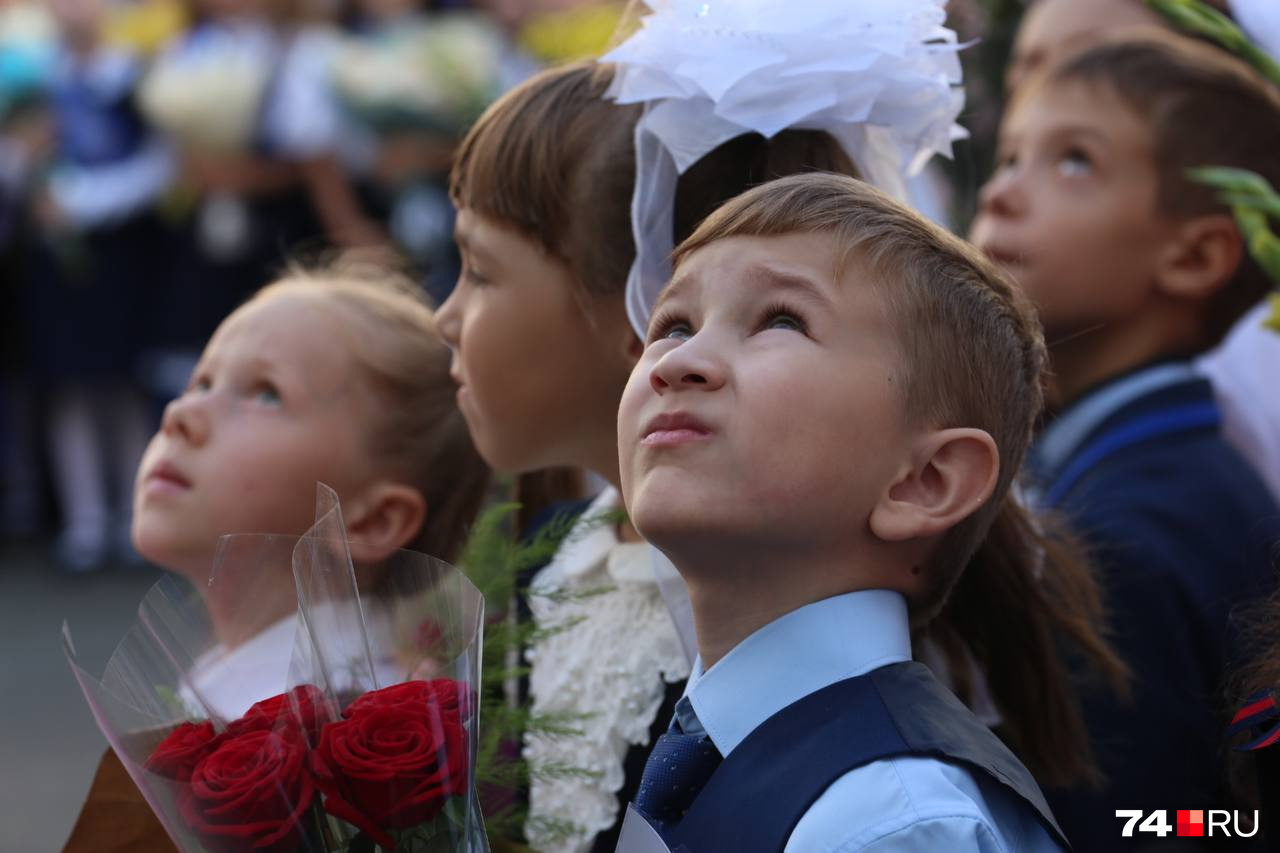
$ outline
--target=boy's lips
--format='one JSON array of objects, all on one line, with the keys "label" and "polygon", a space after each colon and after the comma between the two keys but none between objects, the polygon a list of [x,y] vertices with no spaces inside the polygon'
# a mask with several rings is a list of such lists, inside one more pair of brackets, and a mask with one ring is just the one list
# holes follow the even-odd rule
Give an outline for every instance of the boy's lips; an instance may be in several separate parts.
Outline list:
[{"label": "boy's lips", "polygon": [[642,446],[670,447],[708,438],[712,435],[712,429],[694,415],[684,412],[662,413],[650,420],[643,430],[640,442]]}]

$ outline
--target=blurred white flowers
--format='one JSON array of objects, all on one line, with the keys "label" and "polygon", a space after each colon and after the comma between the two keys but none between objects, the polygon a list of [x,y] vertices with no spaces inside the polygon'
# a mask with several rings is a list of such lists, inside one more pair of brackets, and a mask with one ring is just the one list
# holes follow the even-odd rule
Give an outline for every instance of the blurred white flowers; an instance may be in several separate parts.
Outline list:
[{"label": "blurred white flowers", "polygon": [[424,130],[455,134],[474,121],[500,91],[499,67],[503,48],[500,35],[489,23],[475,16],[458,14],[428,17],[372,35],[347,37],[337,50],[333,66],[332,81],[335,93],[352,116],[375,131]]}]

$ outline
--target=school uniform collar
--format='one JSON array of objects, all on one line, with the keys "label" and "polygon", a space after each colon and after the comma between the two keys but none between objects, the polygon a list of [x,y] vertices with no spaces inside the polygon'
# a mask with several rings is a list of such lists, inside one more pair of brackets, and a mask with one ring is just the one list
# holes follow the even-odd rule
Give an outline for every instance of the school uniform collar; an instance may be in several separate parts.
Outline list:
[{"label": "school uniform collar", "polygon": [[1155,395],[1174,389],[1189,389],[1198,396],[1201,385],[1205,395],[1212,396],[1208,384],[1189,362],[1164,362],[1135,371],[1114,379],[1080,397],[1060,413],[1041,431],[1030,451],[1028,462],[1040,481],[1052,480],[1090,439],[1119,418],[1127,416],[1134,408]]},{"label": "school uniform collar", "polygon": [[677,715],[686,733],[706,732],[722,755],[727,755],[763,722],[791,704],[824,687],[887,665],[911,660],[910,633],[906,600],[900,593],[886,590],[864,590],[836,596],[801,607],[761,628],[742,641],[708,671],[704,672],[700,656],[696,661],[683,698],[678,705]]}]

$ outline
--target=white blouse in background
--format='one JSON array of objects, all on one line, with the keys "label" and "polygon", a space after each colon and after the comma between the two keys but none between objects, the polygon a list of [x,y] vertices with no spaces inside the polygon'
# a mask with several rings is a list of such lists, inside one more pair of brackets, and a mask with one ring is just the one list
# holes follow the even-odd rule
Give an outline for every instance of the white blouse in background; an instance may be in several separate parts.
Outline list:
[{"label": "white blouse in background", "polygon": [[[531,646],[526,655],[531,666],[530,689],[534,714],[562,713],[589,714],[581,723],[581,737],[526,737],[525,756],[532,765],[558,765],[589,770],[597,777],[531,778],[529,838],[533,847],[545,853],[575,853],[589,849],[596,835],[612,826],[619,817],[617,794],[624,784],[624,760],[631,745],[646,743],[669,684],[688,678],[691,667],[658,586],[648,544],[620,542],[612,524],[590,524],[592,516],[622,506],[618,492],[610,486],[592,503],[554,558],[533,580],[529,603],[538,627],[568,626]],[[539,825],[540,818],[571,822],[579,831],[554,842]],[[556,598],[537,594],[555,590]]]}]

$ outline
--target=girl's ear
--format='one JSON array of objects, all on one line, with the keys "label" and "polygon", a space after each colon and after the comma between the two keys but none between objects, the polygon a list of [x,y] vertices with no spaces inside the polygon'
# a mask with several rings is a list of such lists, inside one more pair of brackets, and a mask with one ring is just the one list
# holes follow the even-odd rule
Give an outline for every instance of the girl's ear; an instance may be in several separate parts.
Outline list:
[{"label": "girl's ear", "polygon": [[1244,240],[1233,218],[1227,214],[1215,214],[1197,217],[1179,225],[1167,249],[1158,259],[1157,278],[1161,291],[1169,297],[1198,301],[1208,298],[1228,283],[1236,273],[1244,258],[1245,249]]},{"label": "girl's ear", "polygon": [[426,500],[418,489],[398,483],[380,482],[369,489],[362,500],[353,502],[349,511],[344,507],[348,535],[353,560],[358,563],[375,563],[384,560],[414,540],[425,522],[427,510]]},{"label": "girl's ear", "polygon": [[999,455],[994,441],[988,433],[979,429],[955,428],[928,433],[913,455],[913,464],[890,484],[873,509],[870,520],[872,534],[886,543],[929,538],[944,533],[977,510],[992,495],[999,473]]}]

